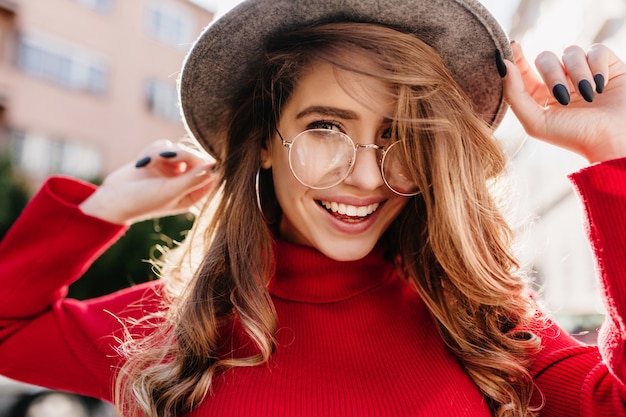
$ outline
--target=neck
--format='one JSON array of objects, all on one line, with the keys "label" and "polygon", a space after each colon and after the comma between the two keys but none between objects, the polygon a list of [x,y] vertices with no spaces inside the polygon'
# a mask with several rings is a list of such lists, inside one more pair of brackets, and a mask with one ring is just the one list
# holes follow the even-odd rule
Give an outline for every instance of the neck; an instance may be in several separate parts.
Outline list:
[{"label": "neck", "polygon": [[327,257],[314,248],[278,241],[274,247],[276,262],[276,273],[269,285],[269,292],[277,297],[297,302],[310,303],[325,303],[338,301],[352,297],[383,283],[389,278],[393,271],[393,264],[384,258],[384,248],[379,245],[362,259],[354,261],[337,261]]}]

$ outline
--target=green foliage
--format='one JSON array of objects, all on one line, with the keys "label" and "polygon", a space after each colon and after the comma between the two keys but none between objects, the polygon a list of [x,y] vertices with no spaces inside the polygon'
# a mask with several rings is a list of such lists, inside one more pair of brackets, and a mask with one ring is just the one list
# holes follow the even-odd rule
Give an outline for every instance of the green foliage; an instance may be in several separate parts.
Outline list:
[{"label": "green foliage", "polygon": [[133,225],[124,236],[103,254],[91,267],[84,276],[70,287],[69,296],[74,298],[85,299],[107,294],[125,287],[155,279],[156,276],[149,261],[153,256],[156,245],[168,247],[173,247],[175,241],[182,241],[187,230],[191,228],[194,219],[189,215],[180,215],[141,222]]},{"label": "green foliage", "polygon": [[[156,245],[172,247],[175,241],[181,242],[193,223],[193,217],[189,215],[179,215],[138,223],[132,226],[123,237],[104,253],[90,268],[83,277],[71,286],[69,290],[69,296],[74,298],[85,299],[107,294],[122,288],[135,284],[148,281],[156,278],[152,265],[148,262],[153,256]],[[0,240],[4,236],[21,212],[31,197],[25,182],[20,180],[14,171],[8,157],[0,157]]]},{"label": "green foliage", "polygon": [[21,212],[30,198],[28,189],[24,182],[19,179],[12,168],[9,157],[5,156],[0,156],[0,239],[2,239],[10,227]]}]

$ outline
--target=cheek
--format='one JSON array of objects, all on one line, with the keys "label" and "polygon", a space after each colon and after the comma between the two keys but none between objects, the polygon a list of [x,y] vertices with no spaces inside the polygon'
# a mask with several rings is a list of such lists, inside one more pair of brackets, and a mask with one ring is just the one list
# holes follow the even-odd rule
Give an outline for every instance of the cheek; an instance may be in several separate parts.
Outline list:
[{"label": "cheek", "polygon": [[295,201],[299,199],[308,189],[299,182],[293,175],[289,166],[288,155],[284,149],[280,149],[272,154],[272,172],[276,196],[284,213],[289,213],[291,207],[295,207]]},{"label": "cheek", "polygon": [[302,185],[292,174],[288,164],[275,164],[272,168],[273,179],[276,196],[281,206],[285,205],[282,210],[284,211],[304,194],[308,191],[308,188]]},{"label": "cheek", "polygon": [[292,174],[289,167],[288,162],[286,159],[275,160],[272,169],[276,198],[281,209],[282,214],[279,227],[279,233],[282,239],[298,244],[307,245],[312,245],[311,241],[307,238],[312,220],[310,213],[312,200],[305,195],[309,189],[301,184],[297,180]]},{"label": "cheek", "polygon": [[274,183],[275,189],[283,189],[291,187],[292,182],[297,180],[293,176],[289,167],[288,154],[287,150],[277,146],[273,146],[271,154],[271,166],[273,174]]}]

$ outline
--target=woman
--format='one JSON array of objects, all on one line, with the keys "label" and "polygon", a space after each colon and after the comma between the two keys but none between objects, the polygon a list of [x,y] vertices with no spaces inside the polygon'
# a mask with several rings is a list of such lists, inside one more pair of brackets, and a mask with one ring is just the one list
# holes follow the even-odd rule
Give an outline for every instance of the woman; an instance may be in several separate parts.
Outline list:
[{"label": "woman", "polygon": [[[71,179],[50,179],[0,246],[0,264],[3,290],[1,372],[19,379],[116,401],[120,413],[128,416],[291,415],[531,416],[626,415],[623,364],[623,270],[626,131],[622,115],[626,106],[626,65],[605,47],[569,48],[561,58],[546,52],[537,61],[540,77],[530,70],[518,44],[511,45],[492,17],[475,1],[332,1],[282,2],[248,0],[207,29],[191,50],[181,74],[181,106],[190,133],[215,158],[214,162],[182,146],[158,141],[138,161],[113,172],[97,190]],[[578,152],[595,165],[571,177],[586,205],[591,237],[597,254],[609,312],[601,348],[579,345],[538,310],[511,250],[512,235],[489,189],[506,168],[505,157],[491,133],[504,114],[503,95],[530,135]],[[209,195],[188,241],[163,264],[163,279],[83,303],[62,298],[64,288],[133,221],[186,210]],[[44,357],[58,359],[43,370]]]}]

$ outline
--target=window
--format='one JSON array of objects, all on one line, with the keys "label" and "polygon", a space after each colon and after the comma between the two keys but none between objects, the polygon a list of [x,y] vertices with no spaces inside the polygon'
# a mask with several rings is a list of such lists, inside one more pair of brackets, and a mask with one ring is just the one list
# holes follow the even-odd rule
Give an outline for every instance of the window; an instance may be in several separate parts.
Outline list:
[{"label": "window", "polygon": [[193,40],[193,20],[189,15],[175,5],[161,1],[153,1],[148,6],[146,16],[146,29],[149,34],[156,39],[162,42],[176,47],[183,50],[187,49]]},{"label": "window", "polygon": [[178,122],[181,120],[178,102],[178,93],[175,85],[176,84],[157,80],[148,80],[146,83],[146,88],[145,90],[147,105],[150,112],[158,116],[169,120]]},{"label": "window", "polygon": [[101,155],[98,150],[75,141],[53,139],[43,135],[38,135],[21,131],[13,131],[11,134],[10,147],[15,165],[31,175],[43,177],[53,174],[64,174],[90,180],[98,178],[101,174],[103,163]]},{"label": "window", "polygon": [[75,0],[76,2],[99,12],[110,12],[113,8],[114,0]]},{"label": "window", "polygon": [[81,90],[100,95],[106,91],[108,75],[107,66],[98,58],[77,48],[56,43],[41,36],[24,36],[19,40],[18,51],[18,67],[27,73],[34,76],[74,90]]}]

